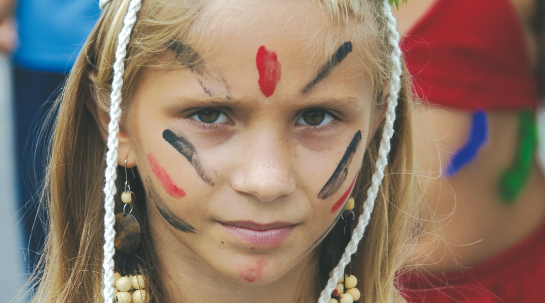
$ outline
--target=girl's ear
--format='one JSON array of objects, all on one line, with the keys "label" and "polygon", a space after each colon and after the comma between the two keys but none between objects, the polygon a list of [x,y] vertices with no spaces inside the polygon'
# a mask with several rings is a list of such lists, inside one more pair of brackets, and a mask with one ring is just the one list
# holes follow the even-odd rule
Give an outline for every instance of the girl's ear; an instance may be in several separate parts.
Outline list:
[{"label": "girl's ear", "polygon": [[[91,83],[91,100],[85,100],[85,105],[93,117],[96,123],[101,136],[104,142],[106,143],[108,138],[108,127],[110,120],[108,112],[98,104],[107,104],[110,102],[106,102],[110,97],[108,94],[99,92],[96,88],[95,82],[96,78],[96,72],[91,72],[88,77]],[[117,137],[119,142],[118,151],[118,165],[125,166],[128,168],[136,167],[136,157],[134,151],[135,150],[126,131],[126,127],[123,123],[125,119],[121,119],[119,127],[119,131]]]}]

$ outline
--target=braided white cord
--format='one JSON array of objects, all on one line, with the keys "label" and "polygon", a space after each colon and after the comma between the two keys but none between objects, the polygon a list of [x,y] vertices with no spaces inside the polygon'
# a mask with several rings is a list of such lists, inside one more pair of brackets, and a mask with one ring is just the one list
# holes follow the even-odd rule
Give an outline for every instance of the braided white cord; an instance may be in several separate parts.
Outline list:
[{"label": "braided white cord", "polygon": [[378,192],[379,188],[384,176],[384,170],[388,163],[387,157],[391,147],[390,141],[394,132],[394,123],[396,116],[395,110],[398,102],[398,97],[401,84],[401,77],[402,72],[401,59],[402,54],[399,45],[399,41],[400,37],[396,27],[397,26],[395,18],[392,13],[392,9],[388,0],[383,0],[383,6],[384,12],[387,19],[387,24],[390,34],[389,41],[392,47],[391,59],[392,61],[392,75],[389,84],[389,90],[388,105],[383,133],[379,151],[379,157],[376,162],[376,171],[372,178],[371,185],[367,193],[367,199],[363,206],[363,211],[353,232],[351,240],[348,244],[344,253],[339,263],[333,271],[332,277],[330,278],[319,299],[318,303],[328,303],[331,298],[332,293],[343,274],[345,268],[351,260],[351,256],[356,252],[359,243],[363,236],[366,226],[368,225]]},{"label": "braided white cord", "polygon": [[112,303],[114,299],[114,262],[113,258],[115,253],[114,242],[115,236],[114,223],[115,225],[114,205],[115,207],[114,197],[117,191],[115,183],[117,176],[116,170],[118,154],[117,150],[118,144],[119,121],[122,113],[120,108],[124,69],[124,62],[126,55],[127,48],[132,30],[136,21],[137,14],[141,6],[141,0],[131,0],[129,7],[124,19],[124,25],[118,37],[118,43],[115,56],[115,62],[113,68],[114,77],[113,75],[110,111],[110,120],[108,128],[108,139],[107,143],[108,151],[106,155],[105,185],[104,190],[105,197],[104,206],[105,210],[104,223],[105,227],[104,232],[104,236],[103,285],[103,295],[105,303]]}]

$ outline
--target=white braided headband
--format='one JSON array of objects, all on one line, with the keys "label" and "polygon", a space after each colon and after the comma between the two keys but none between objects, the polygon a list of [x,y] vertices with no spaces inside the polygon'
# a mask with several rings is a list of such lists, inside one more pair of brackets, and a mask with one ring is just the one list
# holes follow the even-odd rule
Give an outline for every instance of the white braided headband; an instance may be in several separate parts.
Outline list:
[{"label": "white braided headband", "polygon": [[[105,227],[104,233],[103,288],[104,303],[110,303],[114,301],[114,258],[115,250],[114,246],[115,232],[114,228],[115,220],[114,208],[115,206],[114,197],[117,191],[115,183],[117,176],[118,141],[119,123],[122,111],[120,107],[126,51],[142,0],[131,0],[124,21],[123,27],[118,37],[118,43],[115,56],[114,73],[111,96],[110,115],[110,122],[108,128],[108,134],[104,191],[105,197],[104,205],[105,211],[104,223]],[[402,67],[401,62],[401,51],[399,45],[400,36],[396,28],[397,24],[392,12],[392,8],[388,0],[383,0],[383,9],[387,20],[387,24],[390,34],[389,42],[392,48],[391,58],[392,62],[392,73],[389,85],[389,96],[387,100],[388,104],[378,158],[376,162],[377,169],[372,178],[371,185],[367,193],[367,199],[363,206],[363,211],[354,230],[351,238],[339,263],[335,268],[332,274],[317,303],[328,303],[339,279],[341,278],[352,256],[356,251],[359,243],[369,222],[381,182],[384,176],[384,170],[388,163],[388,156],[391,146],[390,141],[394,132],[394,122],[396,118],[396,110],[401,82]],[[110,0],[100,0],[99,4],[102,9]]]}]

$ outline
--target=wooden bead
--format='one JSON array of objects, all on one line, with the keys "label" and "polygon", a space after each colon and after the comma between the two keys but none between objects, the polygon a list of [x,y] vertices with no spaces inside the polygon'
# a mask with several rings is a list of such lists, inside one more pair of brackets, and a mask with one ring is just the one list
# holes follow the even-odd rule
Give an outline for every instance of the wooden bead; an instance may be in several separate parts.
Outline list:
[{"label": "wooden bead", "polygon": [[338,303],[338,300],[334,299],[336,298],[331,298],[329,302],[327,303]]},{"label": "wooden bead", "polygon": [[351,288],[347,290],[346,293],[351,295],[352,296],[354,301],[356,301],[360,299],[361,295],[360,291],[356,288]]},{"label": "wooden bead", "polygon": [[117,280],[118,279],[122,276],[121,275],[119,272],[114,272],[114,281],[113,285],[114,287]]},{"label": "wooden bead", "polygon": [[117,279],[115,287],[121,292],[128,292],[132,287],[132,282],[130,278],[126,276],[124,276],[118,279]]},{"label": "wooden bead", "polygon": [[145,288],[145,284],[144,277],[141,275],[134,275],[136,276],[132,276],[132,286],[133,288],[138,290],[139,289],[143,289]]},{"label": "wooden bead", "polygon": [[350,211],[354,209],[355,205],[355,201],[353,197],[350,197],[347,202],[345,208],[345,210]]},{"label": "wooden bead", "polygon": [[345,283],[344,283],[347,289],[353,288],[356,287],[357,283],[357,279],[354,275],[350,275],[345,278]]},{"label": "wooden bead", "polygon": [[333,291],[332,295],[337,297],[341,295],[344,291],[344,287],[342,283],[338,283],[336,287]]},{"label": "wooden bead", "polygon": [[121,194],[121,198],[122,202],[127,203],[132,203],[133,201],[132,197],[133,193],[132,191],[125,191]]},{"label": "wooden bead", "polygon": [[353,297],[349,294],[345,293],[340,296],[340,303],[353,303],[354,301]]},{"label": "wooden bead", "polygon": [[115,302],[120,303],[130,303],[132,299],[131,294],[127,292],[118,292],[115,296]]},{"label": "wooden bead", "polygon": [[141,289],[139,290],[135,290],[132,295],[132,299],[134,303],[141,303],[145,301],[146,297],[146,291]]}]

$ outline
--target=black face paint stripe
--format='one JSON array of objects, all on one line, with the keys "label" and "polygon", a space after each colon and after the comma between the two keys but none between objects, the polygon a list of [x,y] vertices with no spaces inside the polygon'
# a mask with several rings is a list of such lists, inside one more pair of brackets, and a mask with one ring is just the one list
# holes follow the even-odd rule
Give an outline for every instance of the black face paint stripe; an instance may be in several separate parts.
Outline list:
[{"label": "black face paint stripe", "polygon": [[183,232],[190,233],[196,233],[194,227],[177,216],[171,211],[166,206],[162,201],[160,197],[150,185],[147,188],[149,198],[154,202],[156,207],[159,212],[168,223],[175,228]]},{"label": "black face paint stripe", "polygon": [[167,48],[175,52],[177,60],[182,64],[188,67],[192,71],[202,76],[205,72],[204,61],[200,55],[189,45],[181,41],[177,40],[170,40],[166,45]]},{"label": "black face paint stripe", "polygon": [[205,68],[205,62],[202,58],[190,45],[178,40],[172,39],[164,45],[176,54],[176,58],[181,64],[186,66],[193,72],[200,76],[197,80],[205,93],[210,97],[216,96],[213,90],[212,90],[203,83],[209,81],[215,81],[221,83],[225,87],[226,93],[226,98],[230,100],[232,99],[230,88],[226,80],[221,76],[214,76]]},{"label": "black face paint stripe", "polygon": [[305,86],[302,91],[302,94],[306,94],[317,84],[329,75],[329,74],[338,64],[342,62],[349,53],[352,52],[352,42],[348,41],[343,43],[332,56],[328,62],[321,68],[316,77]]},{"label": "black face paint stripe", "polygon": [[208,88],[206,87],[202,81],[203,80],[198,79],[197,80],[199,83],[204,92],[210,97],[214,97],[214,93]]},{"label": "black face paint stripe", "polygon": [[318,198],[325,199],[337,192],[340,187],[345,180],[348,173],[348,168],[362,138],[361,131],[358,131],[353,137],[342,158],[334,172],[330,178],[324,186],[318,195]]},{"label": "black face paint stripe", "polygon": [[196,150],[194,146],[186,139],[180,134],[175,134],[172,130],[166,129],[163,133],[163,138],[170,144],[190,162],[195,169],[199,176],[210,186],[214,186],[215,184],[208,175],[207,176],[198,158]]}]

